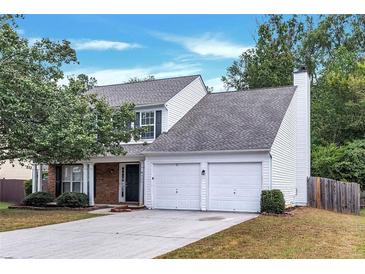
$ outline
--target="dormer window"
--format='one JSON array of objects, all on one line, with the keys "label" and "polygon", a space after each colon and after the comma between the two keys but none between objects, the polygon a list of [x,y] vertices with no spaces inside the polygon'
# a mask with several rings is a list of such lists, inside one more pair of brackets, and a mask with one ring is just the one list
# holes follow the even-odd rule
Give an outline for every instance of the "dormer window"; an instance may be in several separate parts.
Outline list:
[{"label": "dormer window", "polygon": [[162,111],[160,110],[150,110],[148,111],[142,111],[136,112],[136,118],[134,123],[134,127],[141,127],[145,128],[145,132],[141,134],[141,140],[153,140],[155,139],[161,134],[162,130]]},{"label": "dormer window", "polygon": [[141,112],[140,115],[140,124],[142,128],[145,128],[145,131],[142,133],[141,138],[142,139],[154,139],[155,137],[155,112],[153,111],[149,111],[145,112]]}]

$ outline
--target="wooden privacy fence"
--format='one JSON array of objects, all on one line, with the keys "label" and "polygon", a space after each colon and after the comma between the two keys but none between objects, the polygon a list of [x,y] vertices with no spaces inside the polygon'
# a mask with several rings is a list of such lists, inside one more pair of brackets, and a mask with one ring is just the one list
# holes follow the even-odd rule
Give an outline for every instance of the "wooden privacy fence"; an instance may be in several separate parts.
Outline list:
[{"label": "wooden privacy fence", "polygon": [[8,179],[0,179],[0,201],[6,202],[19,203],[24,199],[25,195],[24,184],[24,180]]},{"label": "wooden privacy fence", "polygon": [[344,213],[359,214],[360,212],[360,185],[356,183],[347,183],[325,178],[315,177],[311,177],[308,179],[307,190],[308,202],[308,206],[318,208]]}]

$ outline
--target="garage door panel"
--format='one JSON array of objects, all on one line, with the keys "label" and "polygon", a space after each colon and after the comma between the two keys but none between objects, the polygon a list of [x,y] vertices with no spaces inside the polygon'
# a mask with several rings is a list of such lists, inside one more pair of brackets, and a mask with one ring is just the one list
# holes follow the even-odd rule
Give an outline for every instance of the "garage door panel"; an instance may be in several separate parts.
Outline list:
[{"label": "garage door panel", "polygon": [[164,209],[176,209],[176,200],[174,199],[158,199],[155,204],[155,208]]},{"label": "garage door panel", "polygon": [[209,189],[208,206],[209,210],[232,211],[242,211],[255,212],[259,211],[260,207],[261,179],[261,163],[211,163],[209,166]]},{"label": "garage door panel", "polygon": [[162,209],[183,209],[200,210],[200,164],[187,164],[158,164],[154,165],[154,207]]}]

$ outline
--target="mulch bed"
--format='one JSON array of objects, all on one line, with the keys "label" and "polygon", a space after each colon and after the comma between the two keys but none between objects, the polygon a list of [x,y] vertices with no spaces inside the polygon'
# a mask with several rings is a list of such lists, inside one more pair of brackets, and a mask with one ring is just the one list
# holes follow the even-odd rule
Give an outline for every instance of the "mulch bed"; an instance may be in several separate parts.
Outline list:
[{"label": "mulch bed", "polygon": [[261,213],[261,215],[269,216],[282,217],[291,217],[295,215],[295,210],[296,210],[300,207],[294,206],[292,207],[290,207],[286,208],[284,213],[283,214],[279,214],[264,212]]}]

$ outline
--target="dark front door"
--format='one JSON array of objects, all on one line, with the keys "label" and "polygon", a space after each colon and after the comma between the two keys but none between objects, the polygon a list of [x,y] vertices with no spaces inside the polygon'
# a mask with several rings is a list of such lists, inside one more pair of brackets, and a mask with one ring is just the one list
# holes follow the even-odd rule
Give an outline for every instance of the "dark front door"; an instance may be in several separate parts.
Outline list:
[{"label": "dark front door", "polygon": [[139,164],[127,164],[126,167],[126,202],[138,202],[139,200]]}]

